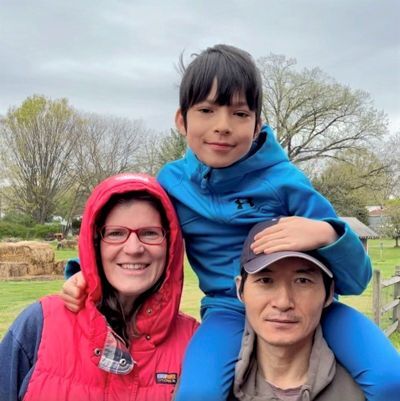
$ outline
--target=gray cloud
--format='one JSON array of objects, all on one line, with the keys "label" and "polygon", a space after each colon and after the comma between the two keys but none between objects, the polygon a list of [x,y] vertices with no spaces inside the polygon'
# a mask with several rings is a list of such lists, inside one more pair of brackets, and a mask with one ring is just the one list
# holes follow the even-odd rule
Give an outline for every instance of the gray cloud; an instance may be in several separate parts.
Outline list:
[{"label": "gray cloud", "polygon": [[67,97],[75,107],[84,110],[143,119],[149,128],[166,130],[173,125],[173,115],[177,105],[177,86],[180,79],[175,67],[182,50],[187,60],[192,53],[217,43],[229,43],[246,49],[256,58],[267,55],[271,52],[295,57],[301,67],[319,67],[338,81],[370,93],[377,108],[388,112],[392,130],[400,130],[400,65],[399,26],[400,6],[397,0],[335,0],[282,0],[278,1],[252,0],[205,0],[197,2],[178,0],[163,2],[152,0],[119,0],[53,1],[3,0],[0,11],[0,48],[2,61],[0,71],[0,113],[4,114],[10,106],[17,105],[28,96],[37,93],[52,97]]}]

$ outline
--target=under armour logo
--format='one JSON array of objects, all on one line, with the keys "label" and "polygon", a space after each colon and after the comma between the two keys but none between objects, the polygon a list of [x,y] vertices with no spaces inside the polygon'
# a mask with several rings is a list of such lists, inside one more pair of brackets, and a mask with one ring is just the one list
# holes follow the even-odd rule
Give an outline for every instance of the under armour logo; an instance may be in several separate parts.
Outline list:
[{"label": "under armour logo", "polygon": [[248,198],[240,199],[239,198],[235,200],[235,202],[237,205],[237,209],[243,209],[243,205],[246,204],[247,204],[251,207],[254,207],[255,205],[252,198]]}]

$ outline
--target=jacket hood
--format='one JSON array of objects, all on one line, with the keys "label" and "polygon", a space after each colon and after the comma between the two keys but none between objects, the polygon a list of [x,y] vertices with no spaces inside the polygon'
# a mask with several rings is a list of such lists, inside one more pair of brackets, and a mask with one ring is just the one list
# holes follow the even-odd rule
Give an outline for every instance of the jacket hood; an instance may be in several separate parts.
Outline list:
[{"label": "jacket hood", "polygon": [[[272,390],[269,395],[265,394],[257,397],[255,384],[257,371],[256,353],[255,352],[256,336],[254,331],[247,321],[246,323],[240,353],[235,369],[235,375],[233,391],[238,400],[245,401],[261,401],[267,399],[276,399]],[[309,366],[307,382],[302,386],[301,395],[301,399],[312,400],[331,383],[334,378],[336,371],[335,357],[327,345],[323,337],[321,328],[319,325],[315,331],[313,346],[309,361]]]},{"label": "jacket hood", "polygon": [[[79,239],[79,255],[82,271],[88,286],[88,293],[87,304],[96,304],[100,300],[102,291],[100,278],[96,261],[96,250],[94,244],[96,229],[95,222],[101,210],[113,195],[136,191],[143,191],[156,198],[160,201],[164,209],[169,224],[168,233],[169,244],[167,265],[165,269],[165,279],[159,290],[148,298],[142,306],[136,318],[136,323],[139,333],[152,334],[152,342],[155,343],[161,340],[168,332],[170,324],[174,319],[178,312],[182,289],[183,279],[183,242],[179,224],[174,208],[166,193],[154,178],[144,174],[133,174],[128,173],[117,175],[106,179],[95,188],[87,201],[83,215]],[[91,316],[97,319],[98,316]]]},{"label": "jacket hood", "polygon": [[268,125],[264,125],[257,138],[254,142],[249,152],[241,159],[235,163],[224,168],[213,168],[206,165],[200,161],[189,147],[185,156],[187,173],[191,180],[200,184],[201,187],[211,186],[214,192],[221,193],[231,190],[236,187],[238,181],[242,180],[244,176],[248,173],[256,175],[256,170],[264,170],[276,164],[283,162],[288,162],[288,158],[286,154],[279,144],[272,129]]}]

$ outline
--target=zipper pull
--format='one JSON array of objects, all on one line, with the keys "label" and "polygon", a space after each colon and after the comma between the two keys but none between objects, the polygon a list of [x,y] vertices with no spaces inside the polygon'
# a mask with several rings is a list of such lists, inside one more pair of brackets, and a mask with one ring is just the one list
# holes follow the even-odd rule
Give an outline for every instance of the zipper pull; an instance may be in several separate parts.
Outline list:
[{"label": "zipper pull", "polygon": [[201,180],[200,186],[202,190],[205,190],[207,187],[208,181],[210,177],[211,173],[211,167],[208,167],[206,171]]}]

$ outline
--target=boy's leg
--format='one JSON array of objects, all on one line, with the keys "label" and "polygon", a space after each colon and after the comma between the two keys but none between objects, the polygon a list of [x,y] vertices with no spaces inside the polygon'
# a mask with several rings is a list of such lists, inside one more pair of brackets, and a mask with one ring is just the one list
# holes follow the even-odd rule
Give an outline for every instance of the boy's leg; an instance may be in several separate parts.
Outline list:
[{"label": "boy's leg", "polygon": [[240,349],[244,325],[244,313],[223,310],[213,311],[207,310],[202,323],[191,340],[187,349],[182,368],[182,373],[174,401],[226,401],[233,382],[235,365]]},{"label": "boy's leg", "polygon": [[328,344],[333,351],[337,359],[348,371],[363,391],[368,401],[386,401],[399,399],[400,389],[400,355],[383,333],[371,320],[356,310],[339,302],[335,301],[325,312],[322,322],[324,336]]}]

